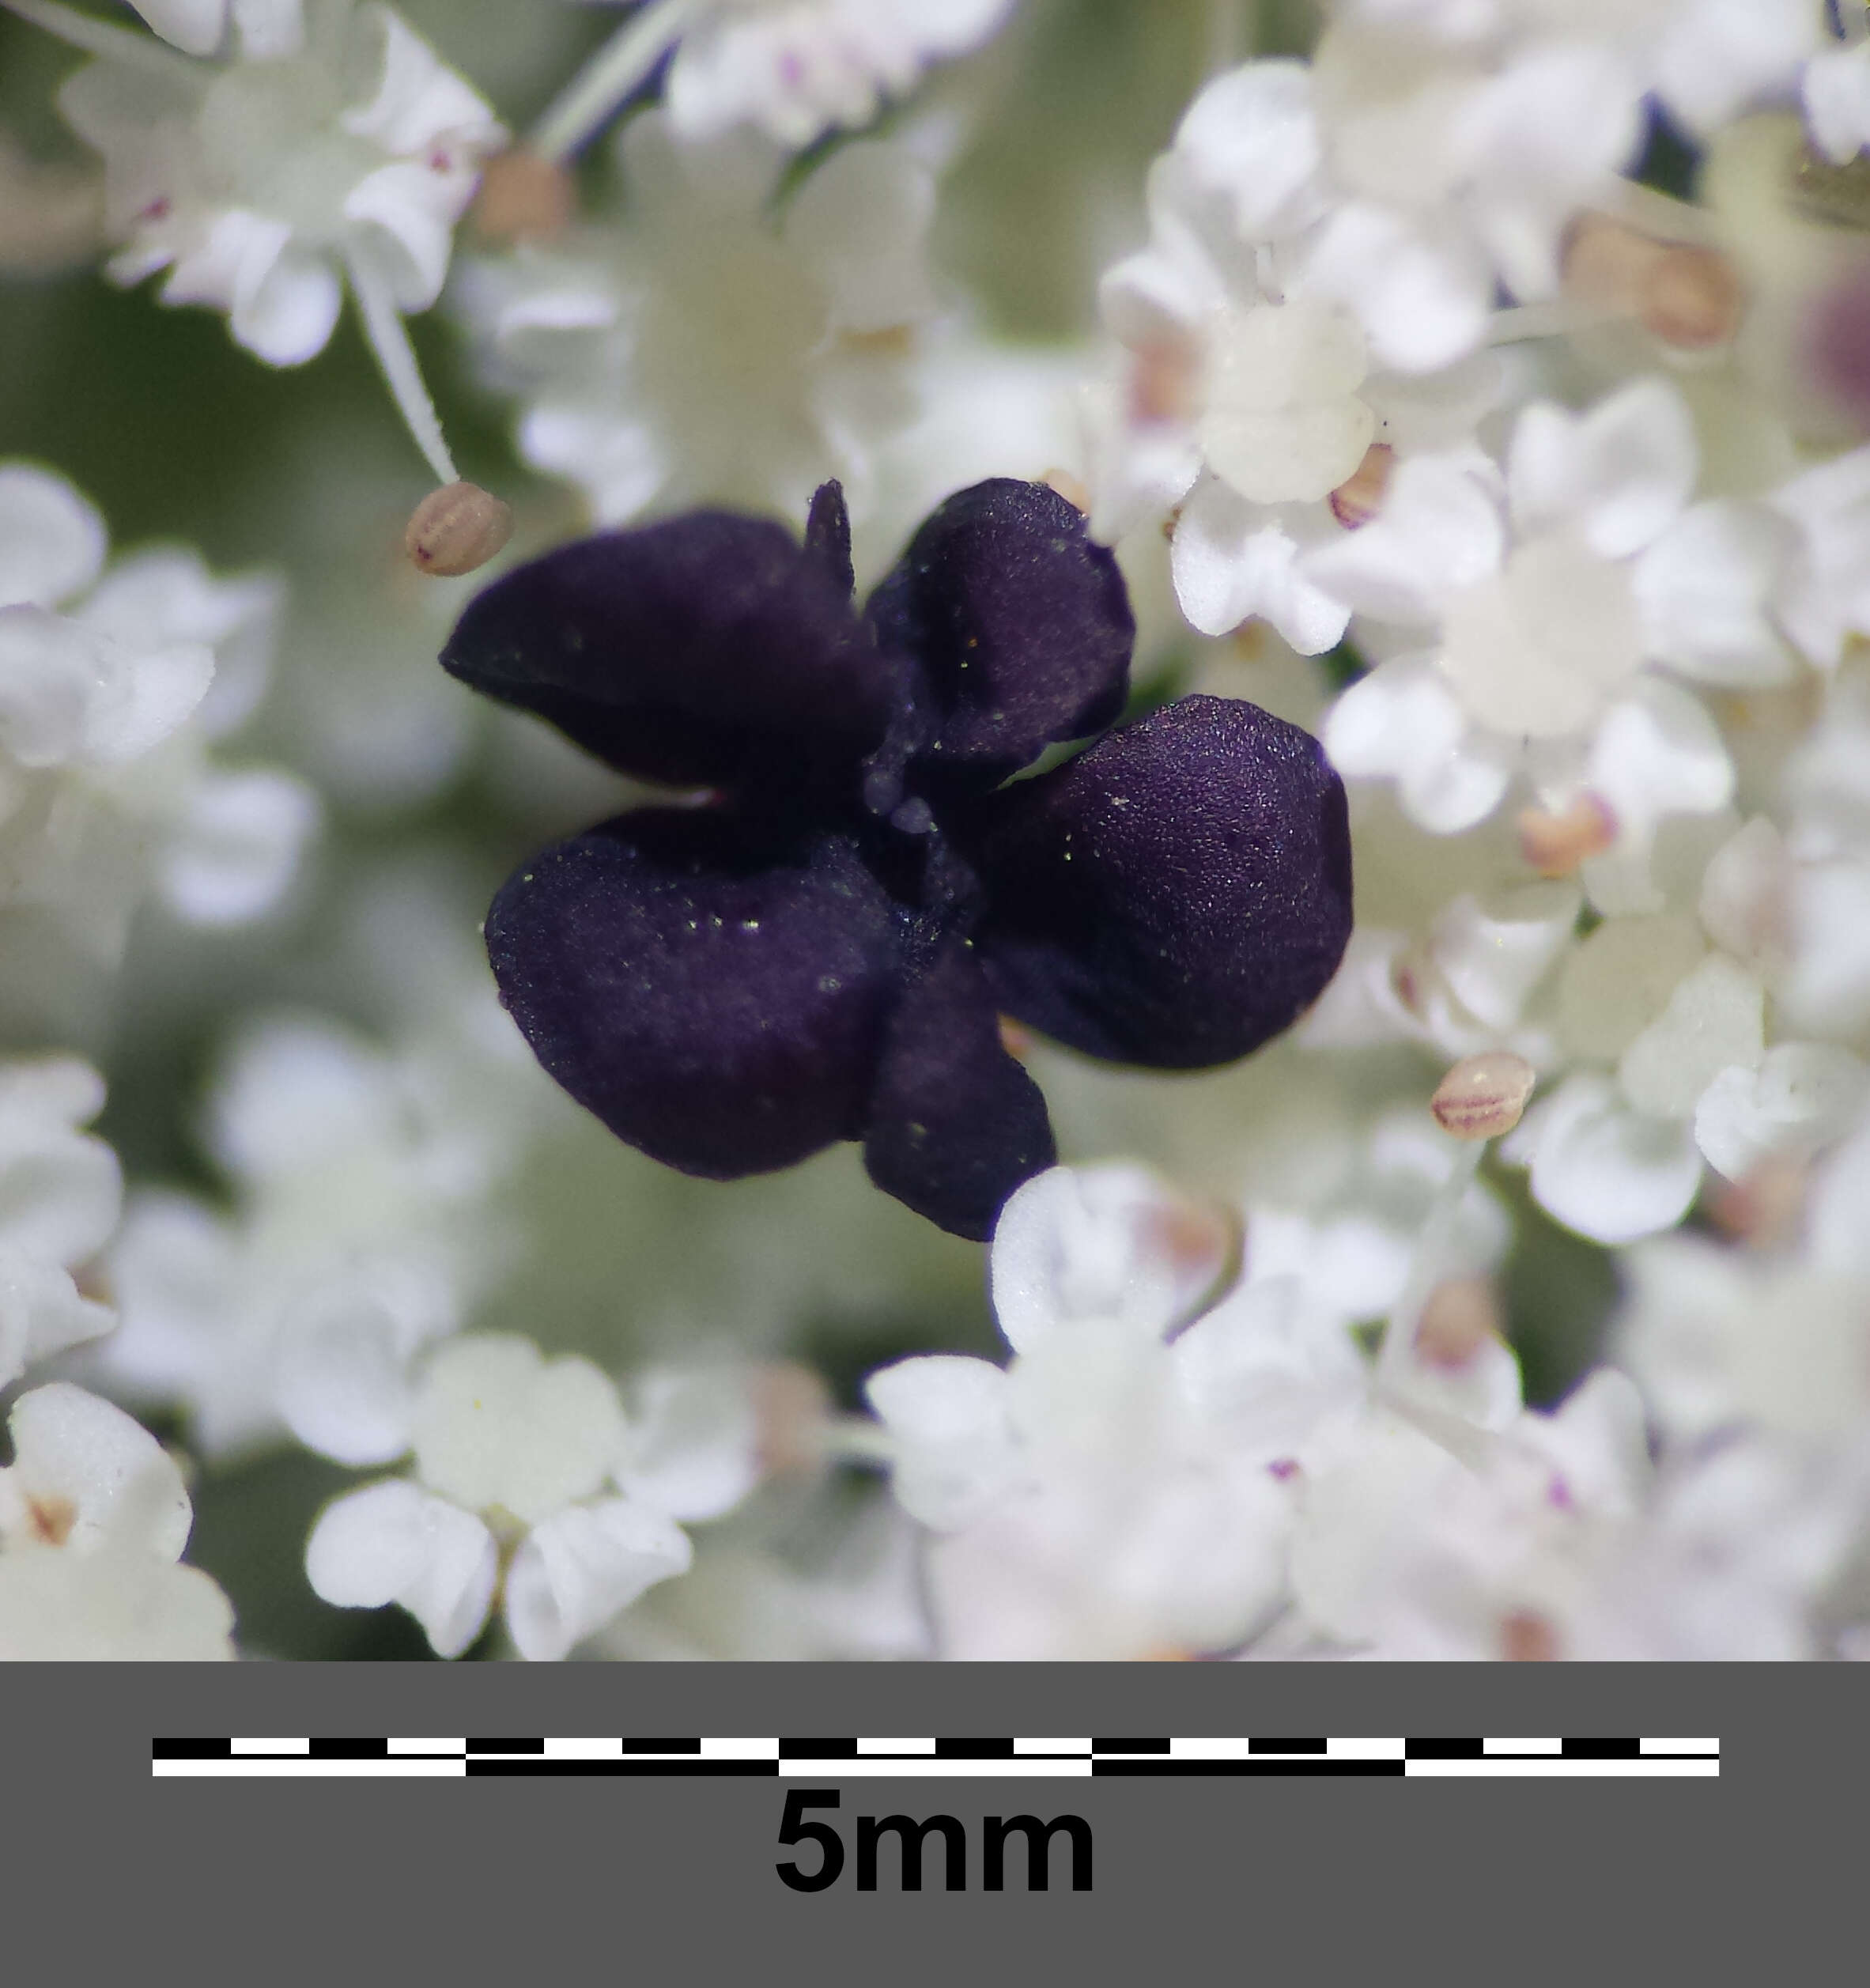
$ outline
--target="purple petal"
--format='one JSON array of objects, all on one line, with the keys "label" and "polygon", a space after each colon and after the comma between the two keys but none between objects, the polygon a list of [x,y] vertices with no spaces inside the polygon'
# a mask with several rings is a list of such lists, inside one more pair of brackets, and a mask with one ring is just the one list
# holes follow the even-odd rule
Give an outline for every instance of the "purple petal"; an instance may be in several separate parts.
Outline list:
[{"label": "purple petal", "polygon": [[1002,1204],[1022,1181],[1056,1162],[1056,1151],[1043,1094],[1001,1041],[995,1003],[977,959],[964,940],[951,936],[909,986],[890,1022],[872,1101],[865,1147],[865,1165],[876,1185],[944,1229],[974,1241],[987,1240]]},{"label": "purple petal", "polygon": [[921,526],[899,564],[873,593],[867,609],[881,644],[915,660],[924,682],[919,754],[925,768],[961,775],[970,786],[992,784],[1032,762],[1050,743],[1087,735],[1115,721],[1124,705],[1134,626],[1124,580],[1111,553],[1086,538],[1083,517],[1048,486],[1002,478],[980,483],[946,500]]},{"label": "purple petal", "polygon": [[811,500],[804,537],[805,551],[816,559],[848,599],[855,590],[850,523],[841,483],[833,478],[818,487]]},{"label": "purple petal", "polygon": [[809,552],[776,523],[720,512],[698,512],[637,530],[603,535],[562,547],[503,576],[470,603],[440,656],[444,668],[475,689],[551,720],[580,744],[629,774],[678,784],[736,788],[854,782],[856,763],[880,740],[892,708],[895,683],[820,548]]},{"label": "purple petal", "polygon": [[956,827],[980,872],[989,905],[975,939],[999,1004],[1027,1024],[1094,1056],[1165,1068],[1200,1068],[1238,1059],[1289,1026],[1324,988],[1344,950],[1352,922],[1350,845],[1344,789],[1311,736],[1245,701],[1192,695],[1116,731],[1057,769],[985,798]]},{"label": "purple petal", "polygon": [[785,1167],[837,1140],[862,1136],[884,1023],[902,967],[898,921],[889,899],[846,838],[826,833],[775,849],[771,833],[714,810],[636,811],[546,850],[511,878],[496,898],[485,926],[489,953],[503,1000],[548,1073],[625,1142],[682,1172],[723,1179]]}]

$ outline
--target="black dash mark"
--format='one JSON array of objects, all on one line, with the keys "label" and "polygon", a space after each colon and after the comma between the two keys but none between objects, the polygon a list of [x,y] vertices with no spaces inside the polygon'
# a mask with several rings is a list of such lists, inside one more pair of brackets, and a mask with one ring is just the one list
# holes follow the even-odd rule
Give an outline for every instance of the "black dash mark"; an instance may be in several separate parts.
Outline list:
[{"label": "black dash mark", "polygon": [[699,1756],[701,1742],[698,1737],[651,1738],[623,1738],[618,1741],[620,1750],[624,1755],[653,1754]]},{"label": "black dash mark", "polygon": [[156,1738],[152,1740],[152,1759],[202,1759],[231,1758],[232,1742],[228,1737]]},{"label": "black dash mark", "polygon": [[1408,1737],[1405,1740],[1405,1758],[1411,1759],[1476,1759],[1484,1757],[1484,1744],[1482,1738]]},{"label": "black dash mark", "polygon": [[1562,1740],[1562,1757],[1568,1759],[1633,1759],[1641,1757],[1639,1739],[1634,1738],[1566,1738]]},{"label": "black dash mark", "polygon": [[857,1741],[855,1737],[796,1738],[780,1738],[777,1743],[780,1759],[854,1759],[857,1757]]},{"label": "black dash mark", "polygon": [[1167,1755],[1170,1750],[1170,1740],[1166,1738],[1094,1738],[1090,1742],[1093,1752],[1097,1754]]},{"label": "black dash mark", "polygon": [[1003,1759],[1014,1758],[1014,1741],[1010,1738],[938,1738],[935,1741],[935,1757],[945,1759]]},{"label": "black dash mark", "polygon": [[386,1737],[367,1738],[319,1737],[310,1737],[308,1758],[330,1759],[367,1759],[387,1758],[389,1751]]}]

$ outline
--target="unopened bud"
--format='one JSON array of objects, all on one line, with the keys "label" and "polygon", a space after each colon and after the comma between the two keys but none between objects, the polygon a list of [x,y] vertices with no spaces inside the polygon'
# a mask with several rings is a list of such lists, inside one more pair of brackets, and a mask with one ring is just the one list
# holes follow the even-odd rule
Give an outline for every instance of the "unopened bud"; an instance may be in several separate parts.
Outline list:
[{"label": "unopened bud", "polygon": [[569,224],[576,209],[576,184],[565,167],[523,149],[515,149],[497,156],[483,168],[472,219],[477,232],[488,241],[505,244],[521,240],[546,240],[560,235]]},{"label": "unopened bud", "polygon": [[1733,263],[1716,248],[1692,243],[1658,240],[1611,216],[1592,213],[1581,216],[1568,235],[1563,256],[1562,282],[1568,297],[1614,316],[1634,317],[1658,340],[1682,350],[1700,350],[1727,342],[1736,331],[1745,300],[1743,287]]},{"label": "unopened bud", "polygon": [[1184,419],[1192,411],[1196,363],[1192,351],[1179,344],[1167,342],[1140,348],[1135,352],[1128,386],[1130,418],[1137,423],[1154,423]]},{"label": "unopened bud", "polygon": [[1478,1276],[1446,1279],[1433,1288],[1422,1308],[1414,1337],[1416,1351],[1428,1366],[1446,1372],[1466,1368],[1485,1347],[1502,1340],[1500,1318],[1492,1287],[1487,1279]]},{"label": "unopened bud", "polygon": [[1733,263],[1714,248],[1679,244],[1668,248],[1650,270],[1639,297],[1638,315],[1645,328],[1664,343],[1686,350],[1698,350],[1727,343],[1737,330],[1744,303],[1744,290]]},{"label": "unopened bud", "polygon": [[1710,1222],[1723,1235],[1755,1249],[1773,1249],[1796,1239],[1803,1224],[1808,1181],[1806,1167],[1789,1158],[1773,1157],[1762,1160],[1740,1181],[1718,1181],[1704,1204]]},{"label": "unopened bud", "polygon": [[756,1419],[758,1460],[764,1475],[792,1474],[813,1468],[823,1461],[831,1401],[823,1381],[812,1370],[796,1362],[781,1361],[758,1367],[753,1378],[753,1398]]},{"label": "unopened bud", "polygon": [[1511,1131],[1518,1123],[1536,1083],[1536,1072],[1526,1060],[1510,1052],[1493,1050],[1464,1059],[1449,1069],[1430,1099],[1430,1109],[1442,1129],[1462,1140],[1490,1140]]},{"label": "unopened bud", "polygon": [[1337,522],[1348,530],[1354,530],[1369,521],[1381,505],[1394,464],[1394,452],[1388,444],[1375,444],[1369,448],[1351,477],[1330,493],[1328,502]]},{"label": "unopened bud", "polygon": [[1053,490],[1081,513],[1089,513],[1091,501],[1090,491],[1083,482],[1070,471],[1061,467],[1053,467],[1046,471],[1041,479],[1042,483]]},{"label": "unopened bud", "polygon": [[507,543],[512,529],[512,512],[507,505],[475,484],[458,482],[436,489],[418,505],[406,527],[403,542],[409,558],[419,571],[436,576],[456,576],[473,572],[493,557]]},{"label": "unopened bud", "polygon": [[1521,852],[1526,861],[1543,876],[1556,879],[1573,874],[1583,861],[1606,852],[1615,842],[1618,830],[1616,818],[1607,803],[1594,793],[1581,793],[1559,813],[1532,807],[1521,811],[1517,821]]},{"label": "unopened bud", "polygon": [[997,1017],[998,1032],[1001,1046],[1010,1056],[1022,1060],[1033,1048],[1035,1040],[1034,1034],[1024,1025],[1011,1017],[1003,1014]]},{"label": "unopened bud", "polygon": [[1502,1657],[1507,1661],[1550,1661],[1558,1658],[1560,1646],[1557,1630],[1547,1617],[1529,1610],[1517,1610],[1505,1616],[1500,1625]]}]

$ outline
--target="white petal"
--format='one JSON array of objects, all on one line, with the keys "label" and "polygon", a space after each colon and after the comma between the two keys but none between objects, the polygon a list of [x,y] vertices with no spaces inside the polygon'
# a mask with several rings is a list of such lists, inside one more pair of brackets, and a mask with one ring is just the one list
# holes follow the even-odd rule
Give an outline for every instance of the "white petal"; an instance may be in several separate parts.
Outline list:
[{"label": "white petal", "polygon": [[279,60],[299,52],[304,43],[304,32],[302,0],[232,0],[231,12],[240,39],[243,58],[248,61]]},{"label": "white petal", "polygon": [[11,1384],[28,1365],[111,1331],[117,1317],[109,1306],[81,1295],[68,1271],[9,1251],[0,1251],[0,1388]]},{"label": "white petal", "polygon": [[1660,36],[1654,58],[1659,91],[1665,103],[1697,133],[1706,132],[1726,120],[1755,96],[1790,94],[1802,61],[1823,47],[1822,10],[1804,0],[1699,0],[1694,6],[1675,9]]},{"label": "white petal", "polygon": [[375,93],[368,104],[343,115],[344,127],[356,136],[372,139],[387,153],[407,157],[453,141],[478,151],[493,149],[504,135],[487,104],[460,77],[444,65],[431,47],[386,6],[371,9],[368,19],[369,30],[381,36],[381,66]]},{"label": "white petal", "polygon": [[202,57],[212,55],[218,47],[226,22],[229,0],[131,0],[131,3],[158,35],[191,55]]},{"label": "white petal", "polygon": [[1530,1187],[1534,1197],[1552,1217],[1582,1234],[1607,1244],[1621,1244],[1672,1227],[1687,1213],[1700,1183],[1702,1159],[1687,1122],[1645,1117],[1626,1105],[1610,1079],[1580,1072],[1532,1109],[1515,1136],[1516,1151],[1530,1154]]},{"label": "white petal", "polygon": [[373,264],[398,308],[406,313],[425,310],[436,301],[445,281],[452,247],[452,229],[459,209],[472,194],[472,179],[463,175],[458,185],[419,161],[399,161],[382,167],[359,182],[345,197],[343,217],[351,225],[353,251]]},{"label": "white petal", "polygon": [[1255,1278],[1177,1336],[1170,1350],[1178,1390],[1208,1419],[1226,1426],[1229,1443],[1267,1463],[1295,1453],[1325,1413],[1348,1407],[1362,1397],[1366,1385],[1366,1363],[1342,1318],[1312,1302],[1298,1278]]},{"label": "white petal", "polygon": [[1722,499],[1696,505],[1674,523],[1639,558],[1631,578],[1645,622],[1649,655],[1702,682],[1729,688],[1767,687],[1787,682],[1792,674],[1790,660],[1769,618],[1766,608],[1793,548],[1794,535],[1787,521],[1762,505]]},{"label": "white petal", "polygon": [[178,1559],[187,1540],[193,1514],[179,1470],[153,1435],[116,1406],[70,1383],[57,1382],[25,1393],[14,1403],[9,1420],[15,1458],[0,1490],[0,1522],[13,1533],[30,1519],[30,1507],[60,1500],[68,1507],[69,1546],[79,1552],[97,1550],[115,1533],[133,1532],[138,1544],[158,1559]]},{"label": "white petal", "polygon": [[1340,206],[1318,231],[1305,271],[1309,282],[1354,310],[1363,324],[1376,361],[1403,372],[1431,372],[1473,352],[1483,338],[1491,302],[1492,277],[1486,263],[1453,224],[1411,223],[1396,212],[1369,202],[1350,202]]},{"label": "white petal", "polygon": [[307,1542],[306,1578],[319,1597],[337,1607],[378,1607],[398,1601],[420,1621],[439,1656],[456,1657],[473,1642],[486,1619],[498,1573],[498,1548],[488,1529],[472,1514],[402,1480],[390,1480],[346,1495],[325,1509]]},{"label": "white petal", "polygon": [[1434,833],[1456,833],[1484,818],[1498,804],[1510,778],[1512,760],[1507,748],[1470,728],[1465,713],[1440,671],[1426,659],[1406,656],[1383,663],[1345,690],[1326,718],[1321,736],[1331,761],[1346,777],[1385,777],[1396,780],[1403,807],[1417,823]]},{"label": "white petal", "polygon": [[1649,671],[1637,678],[1629,694],[1606,708],[1591,746],[1585,784],[1607,803],[1618,825],[1619,848],[1646,848],[1663,816],[1672,814],[1710,814],[1725,807],[1733,795],[1735,771],[1721,734],[1698,699],[1684,689]]},{"label": "white petal", "polygon": [[1701,1096],[1694,1114],[1696,1140],[1709,1163],[1731,1180],[1742,1180],[1767,1158],[1808,1158],[1851,1128],[1870,1094],[1870,1073],[1858,1056],[1832,1045],[1785,1043],[1767,1051],[1756,1068],[1738,1065],[1721,1071]]},{"label": "white petal", "polygon": [[857,335],[884,331],[928,316],[935,307],[924,244],[935,208],[935,180],[928,169],[900,145],[865,140],[841,147],[807,180],[788,211],[782,232],[786,245],[816,271],[830,294],[834,326]]},{"label": "white petal", "polygon": [[1497,505],[1463,457],[1451,455],[1411,457],[1397,463],[1378,514],[1365,525],[1306,555],[1303,577],[1356,611],[1406,626],[1430,626],[1439,618],[1450,595],[1498,572],[1504,556],[1506,535]]},{"label": "white petal", "polygon": [[574,1355],[545,1360],[531,1340],[506,1335],[477,1335],[446,1341],[430,1356],[419,1387],[411,1425],[417,1470],[423,1482],[472,1510],[503,1507],[524,1522],[536,1523],[568,1504],[591,1495],[609,1478],[622,1451],[625,1423],[614,1384],[591,1362]]},{"label": "white petal", "polygon": [[96,764],[123,765],[149,752],[187,721],[205,698],[213,677],[213,651],[198,644],[182,644],[143,653],[125,651],[110,643],[105,671],[85,715],[82,744],[86,756]]},{"label": "white petal", "polygon": [[1498,894],[1484,901],[1464,892],[1436,918],[1430,939],[1430,955],[1450,990],[1480,1022],[1498,1031],[1509,1029],[1518,1023],[1529,995],[1562,954],[1574,932],[1582,898],[1575,885],[1555,881]]},{"label": "white petal", "polygon": [[1043,1339],[1084,1321],[1113,1319],[1143,1336],[1159,1336],[1184,1317],[1216,1281],[1230,1252],[1225,1225],[1209,1218],[1148,1170],[1124,1164],[1048,1170],[1017,1189],[998,1217],[990,1251],[989,1283],[1000,1330],[1016,1352],[1028,1353]]},{"label": "white petal", "polygon": [[414,1393],[408,1367],[418,1332],[362,1275],[322,1285],[293,1307],[281,1321],[276,1359],[276,1392],[281,1414],[296,1436],[309,1448],[352,1468],[387,1463],[407,1452],[412,1439]]},{"label": "white petal", "polygon": [[85,629],[77,622],[36,606],[0,607],[0,748],[21,766],[36,768],[66,765],[82,749],[85,723],[100,678],[127,664],[127,655],[106,637]]},{"label": "white petal", "polygon": [[257,917],[278,901],[293,879],[307,846],[318,830],[321,812],[316,792],[293,776],[273,769],[257,769],[240,773],[210,773],[195,784],[163,855],[159,880],[164,898],[177,915],[192,924],[212,927],[240,924]]},{"label": "white petal", "polygon": [[633,1393],[636,1408],[618,1481],[631,1496],[679,1521],[704,1521],[720,1516],[739,1504],[756,1485],[761,1476],[759,1420],[749,1375],[739,1370],[652,1370],[639,1379]]},{"label": "white petal", "polygon": [[[122,1175],[116,1156],[104,1141],[69,1131],[16,1122],[0,1127],[0,1248],[69,1268],[79,1264],[103,1245],[115,1226],[121,1208]],[[0,1091],[0,1109],[5,1109],[5,1094]]]},{"label": "white petal", "polygon": [[[1190,623],[1204,634],[1222,636],[1255,614],[1265,618],[1301,655],[1321,654],[1341,640],[1351,610],[1302,576],[1298,563],[1302,544],[1290,527],[1299,523],[1294,506],[1283,510],[1251,504],[1217,477],[1199,482],[1183,507],[1171,545],[1171,568],[1178,600]],[[1324,543],[1329,524],[1305,535],[1308,543]]]},{"label": "white petal", "polygon": [[1704,959],[1675,988],[1662,1014],[1630,1043],[1619,1064],[1619,1078],[1628,1100],[1639,1110],[1658,1117],[1691,1117],[1704,1090],[1731,1065],[1751,1071],[1764,1056],[1764,990],[1755,975],[1718,952]]},{"label": "white petal", "polygon": [[1834,164],[1848,164],[1870,139],[1870,42],[1815,55],[1804,65],[1801,89],[1807,125],[1817,146]]},{"label": "white petal", "polygon": [[1779,992],[1787,1013],[1797,1026],[1819,1034],[1854,1035],[1870,1020],[1870,863],[1846,860],[1810,865],[1796,874],[1792,898],[1792,966]]},{"label": "white petal", "polygon": [[81,591],[97,576],[108,546],[106,531],[100,515],[65,478],[27,464],[15,463],[0,465],[0,608],[20,603],[51,608]]},{"label": "white petal", "polygon": [[283,582],[272,575],[249,575],[228,580],[213,579],[196,553],[179,548],[157,548],[117,561],[87,599],[74,618],[130,647],[145,648],[203,644],[215,652],[215,678],[197,716],[202,728],[212,738],[229,732],[251,713],[266,689],[284,595]]},{"label": "white petal", "polygon": [[1243,242],[1270,242],[1295,233],[1311,222],[1325,206],[1319,180],[1324,163],[1309,66],[1295,59],[1255,61],[1218,77],[1203,89],[1183,117],[1174,141],[1176,152],[1198,185],[1227,196],[1234,229]]},{"label": "white petal", "polygon": [[1524,409],[1514,429],[1507,465],[1508,490],[1515,524],[1524,537],[1566,527],[1579,531],[1592,549],[1605,558],[1624,558],[1653,542],[1685,507],[1694,485],[1699,460],[1692,418],[1678,391],[1662,380],[1637,380],[1581,415],[1543,402]]},{"label": "white petal", "polygon": [[324,256],[292,243],[263,267],[244,268],[231,304],[230,327],[236,341],[273,365],[285,367],[304,363],[323,350],[336,326],[342,293],[338,275]]},{"label": "white petal", "polygon": [[531,1661],[555,1661],[616,1616],[654,1583],[686,1571],[693,1558],[689,1539],[667,1514],[625,1498],[570,1507],[535,1527],[515,1554],[506,1581],[506,1620],[521,1656]]},{"label": "white petal", "polygon": [[1007,1374],[988,1362],[961,1355],[924,1355],[901,1360],[871,1375],[863,1385],[866,1398],[896,1442],[893,1493],[904,1510],[925,1525],[943,1531],[969,1525],[988,1509],[1013,1478],[1018,1467],[1010,1420]]}]

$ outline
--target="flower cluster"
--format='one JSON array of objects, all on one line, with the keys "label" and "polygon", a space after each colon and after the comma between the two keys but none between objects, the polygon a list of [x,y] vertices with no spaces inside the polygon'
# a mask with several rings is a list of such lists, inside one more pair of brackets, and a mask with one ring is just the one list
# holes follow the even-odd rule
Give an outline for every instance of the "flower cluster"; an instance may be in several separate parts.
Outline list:
[{"label": "flower cluster", "polygon": [[[0,1654],[322,1656],[805,1658],[1870,1658],[1870,9],[1822,0],[642,0],[614,9],[481,0],[0,0]],[[365,346],[403,419],[357,383]]]}]

